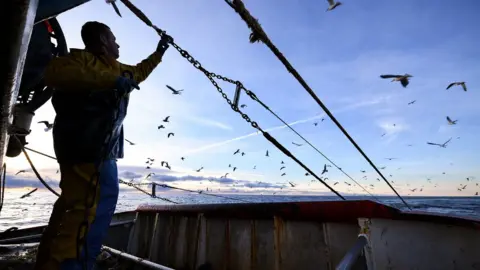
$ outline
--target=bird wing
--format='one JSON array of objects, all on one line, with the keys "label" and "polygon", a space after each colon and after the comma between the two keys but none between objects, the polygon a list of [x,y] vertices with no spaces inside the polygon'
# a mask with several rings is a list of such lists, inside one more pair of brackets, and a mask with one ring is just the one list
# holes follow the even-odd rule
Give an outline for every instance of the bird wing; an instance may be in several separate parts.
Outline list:
[{"label": "bird wing", "polygon": [[448,115],[446,118],[449,123],[452,123],[452,121],[450,117]]},{"label": "bird wing", "polygon": [[50,123],[47,121],[40,121],[37,123],[42,123],[47,125]]},{"label": "bird wing", "polygon": [[441,145],[436,143],[427,142],[427,144],[432,145]]},{"label": "bird wing", "polygon": [[331,6],[335,4],[335,1],[333,0],[327,0],[329,4],[330,6],[331,4]]},{"label": "bird wing", "polygon": [[443,145],[445,145],[449,143],[450,142],[452,138],[450,138],[450,139],[446,141]]},{"label": "bird wing", "polygon": [[165,86],[171,90],[171,91],[175,92],[178,90],[176,90],[172,87],[168,85]]},{"label": "bird wing", "polygon": [[461,84],[464,91],[467,91],[467,88],[465,83],[463,83]]},{"label": "bird wing", "polygon": [[455,85],[455,83],[451,83],[447,86],[446,90],[447,90],[453,86]]},{"label": "bird wing", "polygon": [[384,75],[380,75],[381,78],[386,79],[391,78],[395,78],[400,77],[400,75],[396,75],[386,74]]}]

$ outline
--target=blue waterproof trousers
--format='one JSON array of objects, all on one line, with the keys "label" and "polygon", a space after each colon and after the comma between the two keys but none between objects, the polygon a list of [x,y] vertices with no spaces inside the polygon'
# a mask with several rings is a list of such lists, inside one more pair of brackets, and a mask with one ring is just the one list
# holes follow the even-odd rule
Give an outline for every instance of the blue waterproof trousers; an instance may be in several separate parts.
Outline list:
[{"label": "blue waterproof trousers", "polygon": [[[97,256],[100,252],[102,243],[107,233],[117,203],[119,188],[116,160],[107,160],[102,163],[97,171],[95,163],[68,164],[60,164],[61,177],[60,186],[62,192],[55,204],[47,228],[42,236],[37,255],[36,270],[82,270],[85,262],[89,270],[93,268]],[[99,177],[95,176],[96,171],[100,172]]]}]

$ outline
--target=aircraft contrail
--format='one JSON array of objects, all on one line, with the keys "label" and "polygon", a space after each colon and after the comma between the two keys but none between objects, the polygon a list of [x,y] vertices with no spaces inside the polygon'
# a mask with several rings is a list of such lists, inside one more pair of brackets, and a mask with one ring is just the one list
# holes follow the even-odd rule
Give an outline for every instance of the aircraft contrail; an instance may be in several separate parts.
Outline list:
[{"label": "aircraft contrail", "polygon": [[[197,148],[187,152],[187,154],[191,154],[201,152],[210,149],[218,147],[237,141],[245,139],[251,137],[261,135],[257,132],[253,132],[248,134],[230,139],[223,141],[207,145]],[[339,113],[349,111],[357,108],[362,107],[373,105],[380,103],[384,98],[380,97],[380,98],[365,101],[346,106],[335,111],[335,113]],[[304,123],[312,121],[316,119],[319,119],[326,116],[325,112],[311,117],[307,118],[288,123],[289,126],[293,126]],[[269,132],[287,128],[287,125],[282,125],[273,127],[269,128],[263,130]]]}]

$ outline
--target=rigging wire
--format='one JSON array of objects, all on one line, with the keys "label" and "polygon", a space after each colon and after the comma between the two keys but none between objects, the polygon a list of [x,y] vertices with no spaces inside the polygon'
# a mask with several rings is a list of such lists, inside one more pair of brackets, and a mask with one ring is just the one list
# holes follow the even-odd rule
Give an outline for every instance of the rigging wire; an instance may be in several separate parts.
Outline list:
[{"label": "rigging wire", "polygon": [[[176,204],[180,204],[180,203],[173,201],[169,199],[157,196],[150,193],[137,186],[146,185],[154,185],[159,186],[165,188],[175,189],[190,192],[204,195],[209,196],[222,198],[236,201],[240,201],[248,203],[254,203],[251,201],[245,200],[226,196],[215,194],[210,193],[206,193],[202,191],[197,191],[171,186],[166,184],[162,184],[153,182],[145,183],[135,183],[129,182],[119,179],[119,183],[132,187],[145,194],[149,195],[150,197],[166,201],[172,203]],[[24,147],[25,149],[35,153],[49,158],[54,160],[58,160],[52,156],[30,148]],[[40,181],[43,181],[44,186],[56,195],[59,196],[49,185],[42,180],[41,179],[40,175],[36,173],[36,174]],[[37,171],[27,153],[24,152],[32,168],[32,170]]]},{"label": "rigging wire", "polygon": [[[201,63],[192,56],[185,50],[178,46],[173,40],[173,38],[169,37],[169,43],[188,61],[197,69],[204,73],[205,75],[211,82],[217,90],[231,107],[234,111],[240,114],[244,120],[251,124],[251,126],[261,132],[265,138],[286,155],[292,159],[304,169],[308,172],[332,192],[343,200],[346,200],[341,194],[329,185],[322,179],[319,177],[297,158],[293,155],[281,144],[267,132],[261,129],[259,125],[254,121],[252,121],[248,115],[244,113],[236,106],[233,103],[223,91],[222,89],[215,80],[215,78],[234,84],[238,87],[244,87],[241,83],[206,70],[201,64]],[[152,23],[145,14],[141,11],[128,0],[121,0],[134,14],[148,26],[152,28],[162,37],[167,34],[166,32],[154,25]],[[254,95],[252,91],[249,95]]]},{"label": "rigging wire", "polygon": [[[267,110],[292,131],[297,135],[317,152],[321,155],[329,162],[351,180],[358,186],[371,196],[377,200],[379,203],[380,201],[375,195],[371,194],[368,190],[355,180],[347,173],[334,162],[329,158],[309,141],[284,120],[277,114],[273,111],[254,94],[255,95],[249,95],[252,99],[256,101]],[[253,92],[245,88],[243,88],[247,93],[251,92]]]},{"label": "rigging wire", "polygon": [[409,205],[384,176],[373,162],[356,142],[349,134],[341,124],[319,98],[306,82],[303,78],[280,51],[271,41],[258,22],[258,20],[254,18],[246,8],[241,0],[223,0],[238,13],[252,31],[250,38],[250,42],[261,41],[266,45],[283,64],[285,67],[297,80],[337,126],[358,151],[398,197],[410,210],[412,209]]}]

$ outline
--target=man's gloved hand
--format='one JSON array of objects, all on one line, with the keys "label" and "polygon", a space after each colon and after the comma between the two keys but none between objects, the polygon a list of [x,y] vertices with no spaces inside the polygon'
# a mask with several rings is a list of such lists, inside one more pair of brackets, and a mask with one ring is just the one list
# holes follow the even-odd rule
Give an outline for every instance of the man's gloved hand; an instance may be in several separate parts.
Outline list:
[{"label": "man's gloved hand", "polygon": [[163,54],[169,47],[169,42],[173,42],[173,38],[170,36],[166,34],[163,34],[160,41],[159,42],[157,47],[157,51]]},{"label": "man's gloved hand", "polygon": [[120,76],[116,79],[115,84],[115,86],[118,92],[122,95],[130,93],[133,89],[134,88],[139,90],[140,88],[136,82],[132,79],[126,77]]}]

